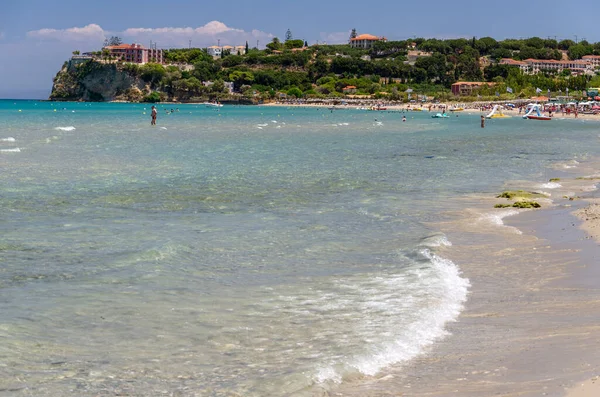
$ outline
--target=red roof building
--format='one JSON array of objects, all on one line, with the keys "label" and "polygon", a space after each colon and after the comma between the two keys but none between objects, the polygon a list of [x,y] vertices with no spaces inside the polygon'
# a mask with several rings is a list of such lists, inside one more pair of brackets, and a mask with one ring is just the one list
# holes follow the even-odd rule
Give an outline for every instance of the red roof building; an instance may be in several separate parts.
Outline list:
[{"label": "red roof building", "polygon": [[386,37],[380,37],[368,34],[362,34],[358,36],[350,39],[350,43],[351,47],[355,48],[368,49],[372,47],[375,42],[382,41],[387,41]]},{"label": "red roof building", "polygon": [[471,95],[474,89],[478,89],[484,85],[492,86],[496,83],[478,82],[459,82],[452,84],[451,89],[452,93],[457,96],[462,95]]},{"label": "red roof building", "polygon": [[149,62],[164,63],[163,49],[147,48],[139,44],[122,44],[114,46],[108,46],[103,48],[103,50],[107,50],[111,56],[116,58],[123,62],[136,63],[144,64]]}]

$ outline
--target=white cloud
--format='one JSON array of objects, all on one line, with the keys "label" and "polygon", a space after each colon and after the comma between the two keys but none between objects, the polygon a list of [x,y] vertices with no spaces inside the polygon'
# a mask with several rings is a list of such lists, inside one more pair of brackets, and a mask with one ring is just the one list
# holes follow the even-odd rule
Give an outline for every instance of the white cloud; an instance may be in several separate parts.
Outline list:
[{"label": "white cloud", "polygon": [[46,28],[27,32],[27,38],[43,41],[50,41],[90,43],[95,42],[99,47],[106,37],[113,35],[120,36],[124,42],[129,43],[135,42],[145,44],[152,41],[162,48],[187,47],[191,39],[193,47],[205,47],[216,44],[220,41],[221,45],[243,45],[247,40],[252,47],[258,40],[262,47],[273,39],[274,35],[256,29],[249,31],[231,27],[220,21],[211,21],[199,27],[128,28],[121,32],[106,32],[100,25],[92,24],[82,27],[75,27],[64,29],[58,29]]},{"label": "white cloud", "polygon": [[211,21],[204,25],[196,28],[188,27],[137,28],[129,28],[122,32],[124,41],[135,41],[144,43],[148,41],[152,41],[157,43],[159,47],[187,47],[191,39],[193,47],[204,47],[216,44],[220,40],[221,45],[241,45],[248,41],[252,46],[257,39],[264,45],[274,37],[272,34],[255,29],[248,32],[242,29],[230,27],[219,21]]},{"label": "white cloud", "polygon": [[350,30],[342,32],[320,32],[320,41],[329,44],[346,44],[348,43],[351,32]]},{"label": "white cloud", "polygon": [[83,27],[76,27],[65,29],[50,29],[46,28],[27,32],[27,37],[32,38],[46,40],[71,41],[75,41],[104,40],[106,33],[98,24],[90,24]]}]

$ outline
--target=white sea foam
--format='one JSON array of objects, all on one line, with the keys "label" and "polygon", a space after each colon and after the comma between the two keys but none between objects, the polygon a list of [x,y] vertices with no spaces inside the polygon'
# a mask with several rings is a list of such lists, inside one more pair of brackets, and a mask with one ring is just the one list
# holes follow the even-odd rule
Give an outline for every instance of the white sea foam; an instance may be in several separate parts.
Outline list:
[{"label": "white sea foam", "polygon": [[[436,255],[428,249],[423,249],[419,251],[419,262],[427,261],[431,264],[427,267],[417,266],[400,274],[389,277],[378,277],[369,285],[360,285],[363,301],[349,303],[358,306],[363,313],[372,314],[374,318],[366,317],[363,329],[370,331],[362,334],[362,339],[371,345],[367,348],[368,352],[353,357],[349,357],[342,362],[330,362],[325,366],[319,368],[314,378],[316,382],[341,382],[345,374],[356,372],[371,376],[376,374],[389,365],[405,362],[416,357],[437,340],[447,335],[445,326],[448,322],[455,321],[460,313],[467,298],[470,283],[468,279],[461,277],[459,268],[451,261]],[[401,324],[396,323],[407,311],[413,314],[410,319],[405,318]],[[389,316],[388,321],[379,319],[380,316]],[[402,291],[401,297],[397,292]]]},{"label": "white sea foam", "polygon": [[577,167],[579,164],[579,162],[575,160],[574,160],[567,161],[569,162],[559,164],[560,169],[561,168],[568,169],[577,168]]},{"label": "white sea foam", "polygon": [[61,126],[54,128],[55,130],[66,131],[72,131],[77,129],[74,126],[60,127]]},{"label": "white sea foam", "polygon": [[4,138],[0,139],[0,141],[5,142],[14,142],[16,141],[15,138],[11,137],[6,137],[8,138]]},{"label": "white sea foam", "polygon": [[21,152],[20,148],[11,148],[9,149],[0,149],[0,152]]},{"label": "white sea foam", "polygon": [[558,183],[554,182],[550,182],[540,185],[541,188],[550,189],[556,189],[562,187],[562,185]]},{"label": "white sea foam", "polygon": [[486,214],[482,216],[482,220],[493,223],[495,225],[505,227],[512,230],[517,234],[522,234],[522,232],[517,228],[510,226],[506,226],[502,220],[506,217],[511,216],[519,214],[518,210],[509,209],[511,210],[504,210]]}]

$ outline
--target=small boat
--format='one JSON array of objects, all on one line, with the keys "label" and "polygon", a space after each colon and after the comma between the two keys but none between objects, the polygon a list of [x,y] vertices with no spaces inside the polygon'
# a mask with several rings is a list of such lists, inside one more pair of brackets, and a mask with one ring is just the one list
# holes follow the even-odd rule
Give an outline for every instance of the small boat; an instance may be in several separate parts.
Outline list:
[{"label": "small boat", "polygon": [[455,107],[448,109],[452,112],[457,112],[464,111],[464,108],[460,107]]},{"label": "small boat", "polygon": [[223,105],[217,102],[206,102],[203,104],[207,107],[223,107]]},{"label": "small boat", "polygon": [[532,103],[527,106],[525,115],[523,115],[523,119],[539,120],[543,120],[548,121],[553,119],[549,116],[545,116],[540,112],[541,106],[538,104],[534,104]]},{"label": "small boat", "polygon": [[369,109],[369,110],[374,111],[384,111],[388,109],[385,107],[372,107],[370,108]]},{"label": "small boat", "polygon": [[540,120],[552,120],[552,117],[546,116],[529,115],[528,114],[527,119]]},{"label": "small boat", "polygon": [[449,116],[445,113],[441,114],[443,113],[435,113],[437,114],[430,116],[433,118],[449,118]]},{"label": "small boat", "polygon": [[503,114],[502,111],[498,105],[495,105],[490,113],[487,115],[486,116],[487,119],[495,119],[506,118],[510,118],[510,116]]}]

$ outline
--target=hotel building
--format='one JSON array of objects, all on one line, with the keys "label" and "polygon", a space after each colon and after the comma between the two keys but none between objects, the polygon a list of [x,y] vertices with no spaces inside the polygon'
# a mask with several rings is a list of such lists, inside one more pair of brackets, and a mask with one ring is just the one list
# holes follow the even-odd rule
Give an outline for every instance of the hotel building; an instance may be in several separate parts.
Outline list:
[{"label": "hotel building", "polygon": [[151,48],[147,48],[140,44],[134,44],[124,44],[104,47],[103,50],[107,50],[110,56],[114,57],[123,62],[143,64],[150,62],[154,62],[162,64],[164,63],[164,51],[161,49]]},{"label": "hotel building", "polygon": [[571,70],[572,73],[577,74],[593,74],[594,65],[591,61],[586,59],[578,60],[549,60],[527,59],[523,61],[517,61],[509,58],[505,58],[500,60],[499,64],[518,66],[523,73],[528,74],[535,74],[545,70],[555,71],[559,73],[566,69]]}]

